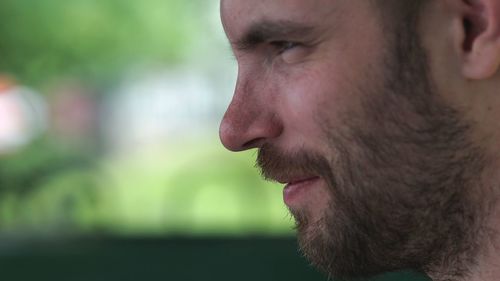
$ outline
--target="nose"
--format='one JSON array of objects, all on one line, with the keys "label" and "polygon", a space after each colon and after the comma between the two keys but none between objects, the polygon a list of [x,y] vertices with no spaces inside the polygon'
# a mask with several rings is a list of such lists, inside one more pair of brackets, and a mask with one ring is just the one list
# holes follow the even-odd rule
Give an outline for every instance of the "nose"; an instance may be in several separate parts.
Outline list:
[{"label": "nose", "polygon": [[282,123],[277,112],[277,106],[268,95],[264,92],[259,93],[253,90],[248,84],[244,85],[238,81],[233,98],[225,114],[221,123],[219,133],[222,144],[229,150],[234,151],[241,151],[260,147],[265,143],[280,136],[283,130]]}]

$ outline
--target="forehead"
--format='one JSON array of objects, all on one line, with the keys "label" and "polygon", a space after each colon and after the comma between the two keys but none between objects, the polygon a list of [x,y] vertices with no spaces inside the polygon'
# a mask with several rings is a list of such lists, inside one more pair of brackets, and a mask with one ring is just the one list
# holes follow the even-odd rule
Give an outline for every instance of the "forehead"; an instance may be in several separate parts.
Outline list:
[{"label": "forehead", "polygon": [[[342,14],[341,10],[344,9],[341,3],[353,0],[221,0],[221,14],[224,27],[228,36],[231,38],[235,37],[253,23],[264,21],[292,21],[306,23],[312,25],[324,23]],[[361,1],[352,1],[356,3]]]}]

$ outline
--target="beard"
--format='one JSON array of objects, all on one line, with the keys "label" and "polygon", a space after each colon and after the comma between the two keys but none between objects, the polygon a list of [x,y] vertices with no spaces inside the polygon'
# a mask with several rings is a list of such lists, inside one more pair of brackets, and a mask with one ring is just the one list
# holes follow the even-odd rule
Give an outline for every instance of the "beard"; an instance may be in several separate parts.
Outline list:
[{"label": "beard", "polygon": [[304,148],[292,152],[267,144],[260,148],[257,161],[264,177],[270,179],[296,174],[316,174],[326,181],[330,195],[329,205],[319,220],[312,220],[308,210],[290,210],[296,221],[300,249],[312,264],[334,278],[351,278],[368,277],[391,271],[410,269],[431,273],[446,269],[447,280],[454,280],[466,276],[476,259],[480,246],[481,227],[489,206],[482,195],[481,178],[486,162],[485,152],[471,140],[472,124],[457,110],[439,98],[428,75],[427,57],[416,32],[416,24],[410,24],[395,30],[393,38],[387,39],[388,47],[379,65],[368,69],[365,81],[354,90],[361,98],[361,111],[351,115],[341,116],[341,125],[329,124],[329,110],[319,112],[316,122],[322,125],[324,135],[329,144],[329,153],[325,155]]}]

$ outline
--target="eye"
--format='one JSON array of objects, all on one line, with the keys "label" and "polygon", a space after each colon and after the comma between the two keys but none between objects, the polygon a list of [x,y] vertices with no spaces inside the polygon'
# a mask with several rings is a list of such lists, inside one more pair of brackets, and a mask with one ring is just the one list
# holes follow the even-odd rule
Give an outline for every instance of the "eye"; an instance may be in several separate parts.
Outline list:
[{"label": "eye", "polygon": [[301,43],[289,41],[282,40],[280,41],[269,42],[273,49],[273,58],[275,57],[279,58],[279,60],[289,64],[301,62],[306,58],[309,53],[310,49],[305,45]]},{"label": "eye", "polygon": [[276,41],[270,42],[271,46],[273,46],[276,50],[278,54],[282,54],[289,50],[293,49],[299,46],[301,44],[294,42],[288,41],[284,41],[284,40],[282,41]]}]

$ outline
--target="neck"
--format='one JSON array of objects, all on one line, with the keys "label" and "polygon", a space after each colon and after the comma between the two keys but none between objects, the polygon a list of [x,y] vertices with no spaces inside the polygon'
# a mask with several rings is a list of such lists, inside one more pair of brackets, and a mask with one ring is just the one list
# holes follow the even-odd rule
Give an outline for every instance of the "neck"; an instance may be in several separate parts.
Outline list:
[{"label": "neck", "polygon": [[482,212],[483,218],[478,219],[478,228],[470,235],[474,235],[469,248],[459,255],[451,258],[446,256],[439,265],[434,267],[427,272],[433,281],[495,281],[500,280],[500,172],[500,165],[495,165],[483,179],[490,179],[483,182],[483,186],[489,186],[485,192],[481,192],[482,188],[478,187],[475,193],[483,198],[475,202],[483,202],[484,206],[488,206]]},{"label": "neck", "polygon": [[494,197],[497,204],[495,204],[488,220],[487,226],[484,231],[482,246],[477,259],[477,264],[473,267],[469,278],[462,280],[465,281],[489,281],[500,280],[500,210],[499,191],[497,190]]}]

